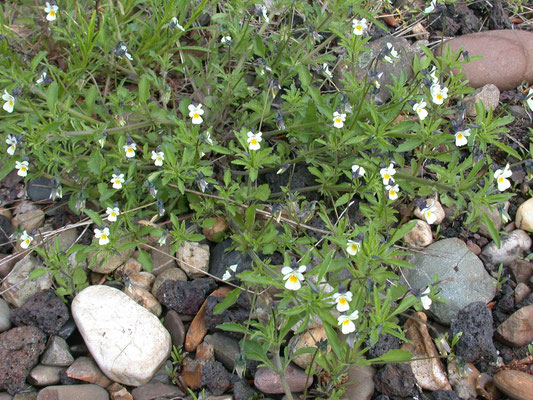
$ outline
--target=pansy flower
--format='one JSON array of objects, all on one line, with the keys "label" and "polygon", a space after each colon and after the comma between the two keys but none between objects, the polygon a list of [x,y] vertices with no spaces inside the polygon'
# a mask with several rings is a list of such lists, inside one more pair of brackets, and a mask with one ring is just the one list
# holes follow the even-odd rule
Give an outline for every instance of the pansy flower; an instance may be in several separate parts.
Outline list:
[{"label": "pansy flower", "polygon": [[346,335],[355,331],[355,325],[353,321],[357,320],[359,312],[356,309],[354,312],[348,315],[340,315],[338,318],[338,324],[339,326],[340,324],[342,333]]},{"label": "pansy flower", "polygon": [[262,132],[258,132],[256,133],[249,131],[247,134],[247,143],[249,143],[249,149],[252,150],[259,150],[260,148],[260,143],[262,140]]},{"label": "pansy flower", "polygon": [[191,103],[188,107],[189,113],[189,117],[193,118],[192,119],[192,124],[200,124],[204,121],[203,120],[201,116],[202,115],[204,114],[204,110],[202,108],[202,104],[195,105]]},{"label": "pansy flower", "polygon": [[6,144],[8,145],[7,152],[10,156],[14,155],[16,149],[17,141],[16,136],[9,134],[8,133],[6,140]]},{"label": "pansy flower", "polygon": [[512,173],[512,172],[508,163],[506,165],[503,170],[499,169],[495,171],[494,176],[497,181],[498,190],[503,191],[507,190],[511,185],[511,183],[507,178],[511,177]]},{"label": "pansy flower", "polygon": [[455,134],[456,146],[459,147],[466,145],[468,142],[468,141],[467,137],[470,136],[470,128],[465,129],[467,130],[457,131]]},{"label": "pansy flower", "polygon": [[44,10],[47,14],[46,18],[48,21],[52,21],[56,20],[57,16],[58,6],[55,4],[52,5],[48,2],[45,3],[46,7],[45,6]]},{"label": "pansy flower", "polygon": [[107,207],[106,212],[108,221],[112,222],[116,222],[117,220],[118,215],[120,215],[120,212],[118,207]]},{"label": "pansy flower", "polygon": [[177,17],[173,17],[171,20],[171,24],[170,22],[169,27],[171,29],[178,29],[182,31],[186,31],[185,30],[179,23],[179,21]]},{"label": "pansy flower", "polygon": [[366,171],[363,167],[355,164],[353,165],[352,166],[352,178],[355,179],[356,179],[365,175]]},{"label": "pansy flower", "polygon": [[98,229],[94,229],[95,238],[99,239],[99,245],[105,245],[109,243],[109,237],[110,231],[109,233],[109,228],[106,227],[102,230]]},{"label": "pansy flower", "polygon": [[152,155],[151,159],[155,161],[154,162],[155,166],[161,166],[163,165],[164,157],[164,152],[162,151],[157,151],[159,152],[153,151],[152,150]]},{"label": "pansy flower", "polygon": [[395,176],[396,171],[394,167],[394,164],[390,163],[391,164],[387,167],[380,170],[380,175],[382,176],[383,182],[384,185],[388,185],[391,179],[392,181],[393,179],[394,174]]},{"label": "pansy flower", "polygon": [[327,63],[323,63],[322,67],[322,71],[324,75],[325,75],[330,79],[334,78],[331,72]]},{"label": "pansy flower", "polygon": [[429,205],[421,210],[421,212],[425,219],[427,223],[431,225],[432,224],[437,220],[437,208],[434,203],[433,200]]},{"label": "pansy flower", "polygon": [[420,294],[422,295],[420,298],[422,305],[425,310],[429,310],[430,306],[431,306],[432,302],[431,298],[429,296],[430,292],[430,288],[428,287]]},{"label": "pansy flower", "polygon": [[444,99],[448,98],[448,88],[443,86],[442,88],[439,83],[435,83],[431,86],[430,91],[432,96],[432,100],[434,104],[440,105],[443,103]]},{"label": "pansy flower", "polygon": [[334,120],[333,126],[336,128],[341,128],[344,126],[344,122],[346,119],[346,114],[344,113],[340,113],[337,111],[336,110],[333,114],[333,122]]},{"label": "pansy flower", "polygon": [[227,281],[229,281],[234,275],[237,269],[238,265],[239,264],[232,264],[234,265],[230,265],[222,277],[222,280]]},{"label": "pansy flower", "polygon": [[365,31],[368,27],[367,21],[364,17],[360,20],[356,19],[352,20],[353,32],[355,35],[359,36],[363,35]]},{"label": "pansy flower", "polygon": [[383,59],[387,62],[392,64],[393,62],[394,64],[394,59],[398,59],[399,57],[398,53],[390,42],[386,43],[387,48],[383,51],[385,55]]},{"label": "pansy flower", "polygon": [[420,103],[415,103],[413,106],[413,112],[414,110],[417,114],[420,120],[424,120],[427,116],[428,115],[428,111],[425,109],[426,105],[427,105],[425,101],[422,100]]},{"label": "pansy flower", "polygon": [[3,106],[3,108],[6,112],[11,113],[13,112],[15,101],[16,103],[16,98],[8,93],[7,90],[4,90],[4,95],[3,93],[2,98],[5,102]]},{"label": "pansy flower", "polygon": [[24,230],[20,238],[21,241],[20,246],[23,249],[27,249],[30,245],[33,240],[33,238],[32,236],[28,234],[26,230]]},{"label": "pansy flower", "polygon": [[333,299],[334,299],[336,303],[336,307],[339,312],[343,312],[348,311],[350,307],[349,302],[351,302],[353,297],[353,295],[351,291],[347,291],[343,293],[334,293],[333,295]]},{"label": "pansy flower", "polygon": [[122,174],[112,174],[112,181],[111,179],[112,187],[115,189],[120,189],[122,188],[122,184],[125,182],[124,175],[124,174],[120,173]]},{"label": "pansy flower", "polygon": [[127,158],[131,158],[135,157],[135,151],[137,148],[136,143],[132,142],[124,145],[123,146],[124,151]]},{"label": "pansy flower", "polygon": [[221,42],[222,44],[230,46],[231,45],[232,37],[228,35],[226,36],[224,36],[221,38]]},{"label": "pansy flower", "polygon": [[288,266],[284,266],[280,272],[284,275],[282,280],[286,281],[285,283],[285,288],[292,290],[299,290],[301,287],[301,283],[304,279],[303,273],[306,271],[307,267],[304,264],[296,269],[294,269]]},{"label": "pansy flower", "polygon": [[15,164],[15,168],[18,170],[17,175],[23,177],[27,176],[28,171],[29,163],[28,161],[21,161],[23,162],[16,161]]},{"label": "pansy flower", "polygon": [[347,244],[346,251],[349,255],[354,256],[359,252],[361,245],[361,241],[355,240],[348,240]]},{"label": "pansy flower", "polygon": [[399,189],[399,185],[397,184],[393,184],[395,185],[387,185],[386,188],[387,192],[388,190],[388,195],[390,200],[396,200],[398,197]]}]

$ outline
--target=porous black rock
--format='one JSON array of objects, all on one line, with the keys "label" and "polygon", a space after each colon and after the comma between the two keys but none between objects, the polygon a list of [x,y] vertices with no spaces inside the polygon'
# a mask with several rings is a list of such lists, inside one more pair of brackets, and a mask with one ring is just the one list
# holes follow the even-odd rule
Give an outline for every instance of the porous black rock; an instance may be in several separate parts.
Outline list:
[{"label": "porous black rock", "polygon": [[0,215],[0,253],[5,253],[3,254],[11,253],[13,246],[10,242],[10,236],[14,233],[14,229],[11,223],[8,218],[3,215]]},{"label": "porous black rock", "polygon": [[[380,335],[378,341],[372,346],[370,348],[367,354],[368,358],[376,358],[381,356],[391,350],[398,349],[400,348],[400,344],[398,338],[390,334],[383,334],[385,335]],[[369,339],[366,343],[367,346],[370,346],[370,342]]]},{"label": "porous black rock", "polygon": [[216,395],[220,395],[224,393],[229,387],[231,382],[230,381],[229,374],[221,363],[217,361],[209,361],[203,366],[202,372],[201,385],[207,388],[212,394]]},{"label": "porous black rock", "polygon": [[163,305],[175,311],[180,314],[195,315],[210,292],[214,290],[217,286],[214,279],[210,278],[198,278],[191,281],[175,281],[167,280],[161,285],[157,292],[157,300]]},{"label": "porous black rock", "polygon": [[388,364],[383,368],[378,371],[374,377],[374,382],[378,391],[389,396],[410,397],[417,394],[416,385],[416,379],[409,364]]},{"label": "porous black rock", "polygon": [[451,391],[439,390],[432,392],[432,396],[433,400],[462,400],[462,398],[458,396],[455,392]]},{"label": "porous black rock", "polygon": [[[236,303],[219,314],[214,313],[215,307],[224,299],[212,296],[211,296],[207,298],[206,311],[204,319],[206,326],[209,330],[214,330],[219,325],[223,323],[241,323],[250,317],[250,304],[245,296],[239,296],[239,297]],[[238,335],[235,337],[242,337],[242,335]]]}]

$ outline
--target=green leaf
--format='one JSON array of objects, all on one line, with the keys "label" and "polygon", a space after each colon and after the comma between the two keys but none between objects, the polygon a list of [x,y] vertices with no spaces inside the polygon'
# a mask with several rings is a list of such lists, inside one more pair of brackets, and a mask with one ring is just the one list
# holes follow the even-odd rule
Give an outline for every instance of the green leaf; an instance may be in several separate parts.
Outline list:
[{"label": "green leaf", "polygon": [[31,271],[28,277],[29,280],[33,280],[38,278],[44,275],[48,272],[46,269],[42,268],[38,268]]},{"label": "green leaf", "polygon": [[306,65],[299,63],[296,68],[296,71],[303,87],[308,87],[310,84],[312,79],[310,74]]},{"label": "green leaf", "polygon": [[216,305],[213,312],[215,315],[220,314],[233,305],[234,305],[242,291],[241,289],[237,288],[227,294],[224,298],[220,303]]},{"label": "green leaf", "polygon": [[[104,160],[100,152],[98,151],[94,151],[89,158],[87,165],[88,171],[97,176],[99,176],[101,172],[102,164]],[[107,189],[107,184],[106,187]]]},{"label": "green leaf", "polygon": [[139,85],[139,101],[142,103],[146,103],[150,96],[150,86],[148,78],[146,75],[143,75],[140,80]]},{"label": "green leaf", "polygon": [[243,346],[244,352],[249,359],[264,362],[269,362],[268,358],[267,353],[260,344],[254,341],[250,340],[244,340]]},{"label": "green leaf", "polygon": [[12,171],[15,166],[16,161],[12,156],[2,167],[0,170],[0,180],[2,180]]},{"label": "green leaf", "polygon": [[139,248],[138,251],[138,260],[146,271],[150,273],[153,269],[153,261],[151,255],[146,251]]},{"label": "green leaf", "polygon": [[349,202],[352,195],[351,193],[346,193],[340,197],[335,203],[335,207],[338,207],[345,204]]},{"label": "green leaf", "polygon": [[217,328],[226,331],[230,332],[234,332],[246,334],[249,334],[249,330],[244,326],[240,324],[232,323],[225,323],[218,325]]},{"label": "green leaf", "polygon": [[499,233],[495,226],[493,221],[491,219],[486,212],[482,211],[480,213],[481,220],[487,229],[491,237],[494,241],[497,247],[501,249],[501,241]]},{"label": "green leaf", "polygon": [[399,363],[406,362],[410,361],[414,356],[408,351],[396,349],[397,350],[391,350],[379,357],[373,359],[365,360],[367,362],[362,362],[368,365],[378,363]]},{"label": "green leaf", "polygon": [[254,53],[259,56],[265,58],[265,47],[263,42],[263,38],[259,35],[256,35],[254,38],[253,45]]},{"label": "green leaf", "polygon": [[404,152],[411,151],[422,143],[422,139],[418,138],[413,138],[407,140],[401,144],[396,148],[396,152]]},{"label": "green leaf", "polygon": [[56,81],[53,81],[48,87],[46,95],[47,104],[49,109],[51,113],[55,115],[55,108],[58,98],[58,85]]},{"label": "green leaf", "polygon": [[216,225],[216,218],[210,217],[211,218],[206,218],[202,223],[202,228],[208,228],[212,227]]},{"label": "green leaf", "polygon": [[400,228],[396,230],[390,239],[388,243],[392,245],[402,238],[409,232],[413,229],[416,224],[416,220],[414,220],[404,225]]},{"label": "green leaf", "polygon": [[102,225],[102,220],[99,214],[96,212],[92,210],[88,209],[83,209],[83,212],[97,225]]},{"label": "green leaf", "polygon": [[269,184],[263,184],[258,187],[254,193],[255,200],[256,199],[262,201],[267,201],[271,193],[270,189],[268,185]]},{"label": "green leaf", "polygon": [[83,266],[80,265],[75,269],[72,277],[73,281],[76,286],[80,285],[86,282],[87,280],[87,276],[85,271],[84,270]]}]

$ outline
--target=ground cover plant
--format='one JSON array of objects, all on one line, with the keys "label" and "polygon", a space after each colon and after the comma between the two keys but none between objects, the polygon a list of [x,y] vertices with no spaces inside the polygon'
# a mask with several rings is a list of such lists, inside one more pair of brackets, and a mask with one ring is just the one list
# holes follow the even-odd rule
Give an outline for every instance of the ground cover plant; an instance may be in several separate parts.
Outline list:
[{"label": "ground cover plant", "polygon": [[[386,41],[361,76],[357,66],[369,53],[370,30],[383,25],[376,11],[393,10],[388,2],[344,1],[323,2],[277,1],[272,3],[162,0],[66,1],[38,4],[28,1],[8,2],[1,6],[0,83],[4,103],[0,121],[4,159],[0,180],[14,169],[27,180],[45,176],[54,182],[51,200],[64,198],[84,228],[85,244],[75,244],[65,255],[56,245],[38,249],[39,232],[15,232],[21,249],[34,248],[48,265],[31,276],[53,271],[57,294],[67,300],[88,285],[87,270],[70,265],[68,255],[89,262],[89,268],[122,250],[136,249],[146,271],[154,267],[145,243],[148,236],[171,242],[174,251],[187,241],[203,241],[202,228],[212,228],[220,218],[229,223],[229,231],[214,240],[231,237],[237,250],[247,253],[254,262],[244,270],[229,265],[222,280],[234,288],[216,308],[220,313],[246,295],[254,305],[268,290],[276,301],[267,320],[221,325],[222,329],[243,334],[241,369],[249,359],[259,361],[279,372],[289,400],[292,396],[283,374],[290,360],[301,354],[312,353],[313,361],[307,373],[324,377],[313,390],[313,398],[340,398],[348,364],[398,362],[410,359],[410,353],[398,349],[370,360],[364,354],[386,332],[405,341],[398,319],[408,311],[427,309],[438,297],[439,276],[433,285],[417,291],[400,280],[402,268],[410,268],[409,253],[400,240],[414,227],[408,217],[417,207],[430,225],[435,221],[435,200],[450,208],[474,229],[482,221],[498,244],[500,235],[485,210],[490,205],[498,208],[505,219],[504,203],[511,198],[510,166],[526,163],[530,149],[512,148],[500,139],[513,117],[488,111],[478,104],[476,119],[466,118],[463,97],[471,92],[458,68],[470,60],[467,54],[446,51],[438,57],[422,45],[413,60],[413,76],[401,73],[387,89],[389,98],[383,98],[381,66],[398,62],[401,50]],[[328,341],[315,348],[290,352],[286,342],[292,331],[302,332],[317,321],[325,327]],[[441,11],[435,2],[425,10],[426,15]],[[533,108],[528,92],[524,92],[523,106]]]}]

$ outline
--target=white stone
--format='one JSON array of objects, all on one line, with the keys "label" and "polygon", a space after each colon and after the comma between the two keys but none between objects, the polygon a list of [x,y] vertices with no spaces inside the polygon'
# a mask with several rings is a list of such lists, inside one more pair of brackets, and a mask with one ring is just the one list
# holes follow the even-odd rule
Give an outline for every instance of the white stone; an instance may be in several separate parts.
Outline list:
[{"label": "white stone", "polygon": [[148,383],[160,367],[168,358],[171,348],[171,337],[158,318],[119,290],[104,285],[95,285],[82,290],[74,299],[72,303],[72,314],[75,322],[91,354],[102,371],[112,380],[126,385],[137,386]]},{"label": "white stone", "polygon": [[484,247],[480,256],[485,262],[495,266],[499,265],[500,263],[504,266],[509,266],[526,252],[532,246],[532,241],[528,234],[524,231],[519,229],[516,229],[509,234],[501,236],[501,248],[497,247],[495,242],[491,242]]},{"label": "white stone", "polygon": [[178,263],[181,268],[187,275],[190,279],[205,277],[205,274],[201,271],[207,272],[209,268],[209,256],[210,254],[208,245],[202,245],[196,242],[185,242],[178,248],[177,253]]},{"label": "white stone", "polygon": [[522,229],[533,233],[533,197],[520,205],[517,211],[515,221],[515,225],[518,229]]},{"label": "white stone", "polygon": [[10,309],[8,304],[4,300],[0,298],[0,332],[3,332],[10,329],[11,328],[10,315]]},{"label": "white stone", "polygon": [[413,247],[425,247],[431,244],[433,241],[431,226],[425,221],[417,219],[416,224],[402,239],[409,245]]}]

